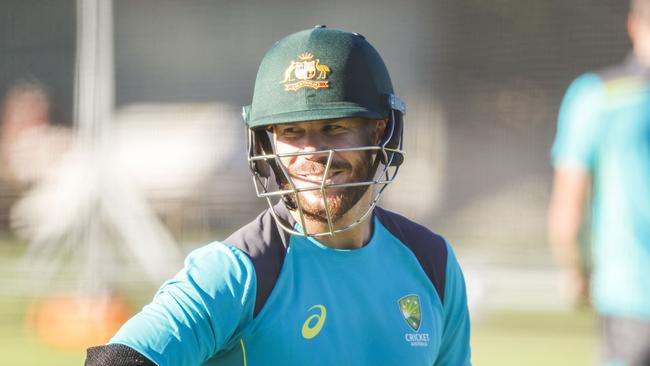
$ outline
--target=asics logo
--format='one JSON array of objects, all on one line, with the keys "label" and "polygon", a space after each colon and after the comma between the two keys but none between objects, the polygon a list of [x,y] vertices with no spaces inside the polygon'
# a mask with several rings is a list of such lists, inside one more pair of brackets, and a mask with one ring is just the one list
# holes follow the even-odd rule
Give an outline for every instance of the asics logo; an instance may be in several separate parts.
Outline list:
[{"label": "asics logo", "polygon": [[313,338],[318,335],[324,325],[326,318],[327,313],[326,309],[323,305],[319,304],[311,307],[308,311],[316,310],[318,313],[313,314],[307,318],[303,324],[302,329],[302,335],[305,339],[309,339]]}]

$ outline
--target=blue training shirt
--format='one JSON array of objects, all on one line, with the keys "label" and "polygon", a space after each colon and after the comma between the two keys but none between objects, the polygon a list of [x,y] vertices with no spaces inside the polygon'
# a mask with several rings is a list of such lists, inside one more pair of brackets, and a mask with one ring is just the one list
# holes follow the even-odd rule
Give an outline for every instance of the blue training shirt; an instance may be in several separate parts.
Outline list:
[{"label": "blue training shirt", "polygon": [[595,305],[600,312],[607,315],[650,319],[650,70],[641,66],[631,55],[623,65],[596,73],[588,73],[577,78],[568,89],[560,110],[556,139],[552,151],[553,164],[557,168],[582,169],[589,172],[593,178],[592,232],[594,269],[592,287]]},{"label": "blue training shirt", "polygon": [[279,231],[268,210],[223,242],[216,242],[193,251],[187,258],[183,270],[159,289],[152,302],[123,326],[109,343],[130,346],[158,365],[433,365],[470,366],[469,332],[470,326],[463,275],[451,248],[440,236],[396,214],[377,208],[373,220],[373,234],[366,246],[353,250],[339,250],[328,247],[311,238],[287,235]]}]

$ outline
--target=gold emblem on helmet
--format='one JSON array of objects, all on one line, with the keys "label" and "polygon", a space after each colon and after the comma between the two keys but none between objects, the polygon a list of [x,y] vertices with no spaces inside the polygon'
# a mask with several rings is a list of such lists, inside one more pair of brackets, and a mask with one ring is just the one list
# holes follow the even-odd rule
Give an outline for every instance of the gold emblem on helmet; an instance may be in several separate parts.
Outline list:
[{"label": "gold emblem on helmet", "polygon": [[308,52],[300,54],[297,60],[292,60],[290,64],[284,73],[284,78],[280,83],[285,85],[285,91],[296,91],[302,88],[309,88],[316,89],[329,87],[329,81],[326,80],[328,74],[332,70],[326,65],[320,63],[320,59],[314,59],[314,55]]}]

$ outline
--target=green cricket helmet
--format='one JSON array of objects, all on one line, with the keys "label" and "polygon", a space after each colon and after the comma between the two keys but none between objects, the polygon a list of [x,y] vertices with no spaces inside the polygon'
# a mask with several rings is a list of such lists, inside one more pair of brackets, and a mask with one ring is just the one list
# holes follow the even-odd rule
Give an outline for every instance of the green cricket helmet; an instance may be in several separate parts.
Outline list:
[{"label": "green cricket helmet", "polygon": [[[379,54],[362,35],[320,26],[288,35],[276,43],[265,55],[260,65],[256,79],[252,104],[243,108],[243,117],[248,127],[248,162],[254,178],[257,195],[266,199],[273,213],[273,198],[282,197],[290,209],[299,211],[302,228],[306,225],[298,193],[312,190],[321,190],[330,230],[320,233],[311,233],[296,230],[285,223],[278,222],[284,229],[294,234],[310,236],[332,235],[355,226],[367,218],[376,204],[382,191],[394,179],[403,160],[403,117],[406,105],[394,94],[389,72]],[[297,188],[280,160],[284,155],[276,154],[266,127],[277,124],[342,118],[359,117],[371,120],[386,119],[388,123],[384,137],[379,145],[294,153],[290,156],[323,154],[328,157],[327,168],[331,163],[333,155],[344,151],[369,151],[373,157],[369,176],[365,181],[331,185],[322,183],[318,187]],[[370,186],[379,185],[367,210],[353,225],[335,229],[324,190],[329,188],[356,187],[361,185]],[[292,200],[285,199],[290,195],[297,198]]]}]

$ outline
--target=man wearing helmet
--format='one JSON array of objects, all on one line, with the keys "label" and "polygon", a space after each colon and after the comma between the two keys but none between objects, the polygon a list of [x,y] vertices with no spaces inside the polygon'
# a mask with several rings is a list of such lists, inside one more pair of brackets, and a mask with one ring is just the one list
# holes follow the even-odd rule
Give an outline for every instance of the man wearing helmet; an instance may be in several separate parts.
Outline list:
[{"label": "man wearing helmet", "polygon": [[387,69],[376,50],[361,35],[320,26],[284,37],[267,52],[258,71],[252,105],[245,107],[243,115],[248,127],[248,158],[258,196],[264,198],[270,206],[260,216],[222,242],[216,242],[190,253],[184,269],[158,291],[153,302],[123,326],[108,345],[89,349],[87,365],[270,365],[470,365],[469,322],[463,276],[450,246],[443,238],[401,216],[375,206],[382,191],[394,179],[404,159],[402,148],[402,118],[406,107],[394,93]]}]

